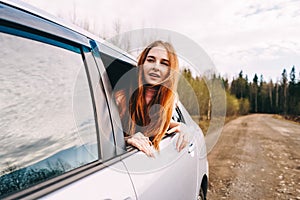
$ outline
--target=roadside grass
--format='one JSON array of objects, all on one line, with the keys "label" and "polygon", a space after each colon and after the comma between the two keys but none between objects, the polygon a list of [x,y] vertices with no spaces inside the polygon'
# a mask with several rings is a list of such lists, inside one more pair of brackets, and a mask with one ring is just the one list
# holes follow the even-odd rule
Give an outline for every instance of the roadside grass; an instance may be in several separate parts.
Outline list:
[{"label": "roadside grass", "polygon": [[285,115],[275,114],[274,113],[273,118],[282,120],[286,120],[292,122],[296,124],[300,124],[300,116],[294,115]]},{"label": "roadside grass", "polygon": [[198,124],[200,127],[204,135],[206,135],[207,132],[209,127],[210,121],[211,120],[200,120]]},{"label": "roadside grass", "polygon": [[[225,124],[226,124],[231,121],[239,117],[238,115],[233,115],[235,116],[226,116],[225,120]],[[242,116],[241,114],[240,116]]]},{"label": "roadside grass", "polygon": [[[202,131],[204,135],[206,135],[209,128],[210,124],[211,121],[204,117],[200,117],[199,115],[195,116],[192,116],[192,119],[198,124]],[[225,119],[225,124],[226,124],[231,121],[237,118],[238,116],[236,115],[234,116],[227,116]],[[222,120],[221,118],[220,121]]]}]

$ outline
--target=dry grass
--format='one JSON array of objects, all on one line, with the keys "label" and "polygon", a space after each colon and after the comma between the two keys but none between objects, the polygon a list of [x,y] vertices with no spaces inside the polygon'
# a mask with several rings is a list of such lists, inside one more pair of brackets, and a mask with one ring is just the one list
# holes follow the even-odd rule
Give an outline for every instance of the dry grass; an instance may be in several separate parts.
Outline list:
[{"label": "dry grass", "polygon": [[227,116],[225,119],[225,124],[226,124],[231,121],[239,117],[240,116],[235,115],[233,116]]},{"label": "dry grass", "polygon": [[273,117],[273,118],[278,119],[282,119],[280,120],[284,119],[284,117],[278,114],[274,114]]},{"label": "dry grass", "polygon": [[210,121],[211,120],[203,120],[199,121],[198,125],[199,125],[204,135],[206,135],[207,132],[209,127]]},{"label": "dry grass", "polygon": [[273,118],[283,120],[287,120],[294,123],[299,124],[300,124],[300,116],[290,115],[283,115],[275,114],[274,113]]},{"label": "dry grass", "polygon": [[[210,120],[205,119],[201,119],[199,122],[199,117],[194,116],[192,117],[197,123],[197,119],[199,123],[198,124],[202,130],[204,135],[206,135],[207,132],[210,125]],[[239,116],[228,116],[230,117],[226,117],[225,120],[225,124],[237,118]]]}]

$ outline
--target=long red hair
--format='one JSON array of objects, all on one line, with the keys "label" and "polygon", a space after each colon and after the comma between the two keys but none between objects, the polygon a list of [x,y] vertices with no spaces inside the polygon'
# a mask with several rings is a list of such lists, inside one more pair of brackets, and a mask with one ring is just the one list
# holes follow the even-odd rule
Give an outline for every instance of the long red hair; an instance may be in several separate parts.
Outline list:
[{"label": "long red hair", "polygon": [[[138,87],[133,93],[129,101],[129,114],[131,118],[128,125],[129,135],[135,134],[137,127],[142,127],[141,129],[146,136],[154,136],[152,142],[154,146],[158,151],[159,147],[159,144],[168,129],[174,107],[175,95],[177,87],[177,77],[179,69],[178,64],[178,59],[175,53],[174,49],[170,43],[161,41],[155,41],[143,50],[138,59]],[[169,74],[165,81],[161,84],[157,86],[153,86],[157,91],[156,97],[154,97],[147,105],[146,101],[145,96],[146,87],[150,87],[145,84],[143,70],[143,65],[146,59],[149,52],[152,48],[158,46],[165,48],[167,52],[169,60]],[[160,106],[153,106],[157,104]]]}]

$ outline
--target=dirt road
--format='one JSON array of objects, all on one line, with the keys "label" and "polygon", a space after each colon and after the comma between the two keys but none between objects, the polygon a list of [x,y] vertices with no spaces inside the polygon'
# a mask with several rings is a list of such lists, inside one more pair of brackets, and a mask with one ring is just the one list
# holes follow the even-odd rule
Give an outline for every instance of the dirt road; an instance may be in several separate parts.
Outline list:
[{"label": "dirt road", "polygon": [[208,199],[214,200],[225,199],[235,199],[239,200],[244,199],[295,199],[300,200],[300,125],[283,120],[275,119],[271,115],[255,114],[238,118],[226,124],[220,137],[216,145],[208,155],[208,159],[210,167]]}]

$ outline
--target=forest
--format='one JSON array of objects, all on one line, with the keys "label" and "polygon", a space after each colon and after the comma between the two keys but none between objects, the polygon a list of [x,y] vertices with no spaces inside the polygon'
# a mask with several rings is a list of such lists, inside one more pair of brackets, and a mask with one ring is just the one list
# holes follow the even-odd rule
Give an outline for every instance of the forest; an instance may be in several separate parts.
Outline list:
[{"label": "forest", "polygon": [[276,82],[264,80],[263,75],[258,76],[256,73],[252,79],[249,79],[241,70],[238,76],[229,81],[228,79],[215,74],[200,76],[193,76],[189,68],[184,68],[181,73],[181,78],[178,85],[178,92],[182,103],[192,115],[197,115],[194,108],[195,104],[194,103],[190,103],[189,96],[186,91],[186,87],[182,86],[185,80],[194,91],[197,101],[199,107],[200,121],[210,120],[211,98],[210,92],[207,86],[207,82],[221,81],[223,89],[226,95],[226,117],[244,115],[254,113],[262,113],[279,114],[289,119],[300,122],[300,73],[297,81],[296,76],[296,70],[294,65],[288,74],[287,69],[283,69],[280,80]]}]

